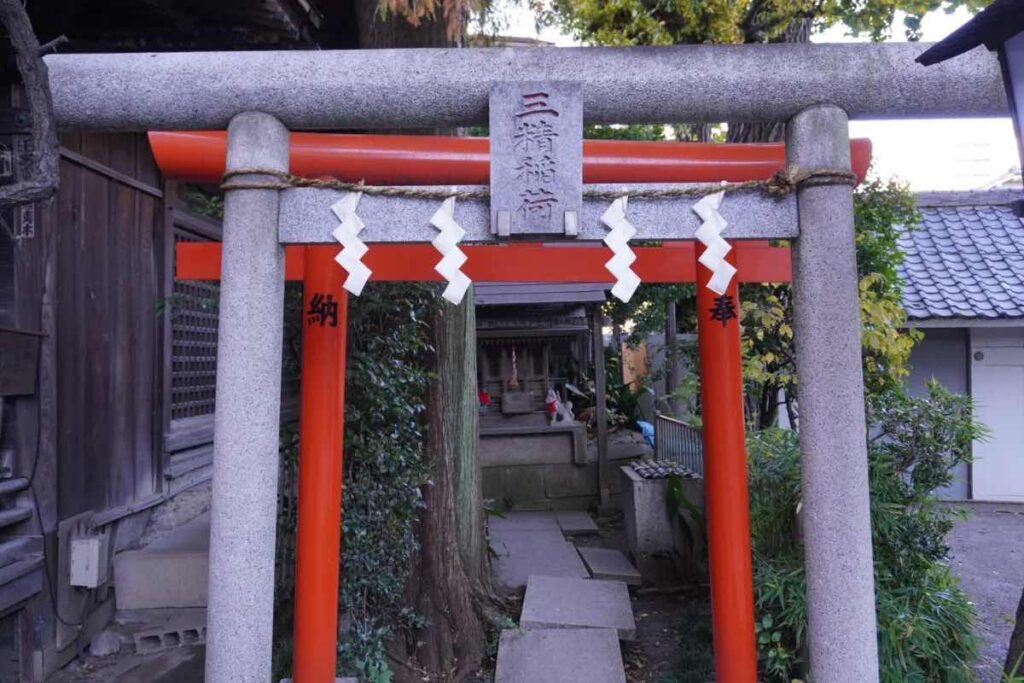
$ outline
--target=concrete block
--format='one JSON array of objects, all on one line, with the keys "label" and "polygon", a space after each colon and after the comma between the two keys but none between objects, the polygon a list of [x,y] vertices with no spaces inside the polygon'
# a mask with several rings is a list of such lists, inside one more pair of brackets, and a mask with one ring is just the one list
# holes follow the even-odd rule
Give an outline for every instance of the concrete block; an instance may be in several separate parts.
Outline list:
[{"label": "concrete block", "polygon": [[505,557],[500,556],[495,559],[493,567],[496,580],[508,589],[520,589],[526,587],[531,576],[558,577],[566,577],[578,580],[586,579],[589,575],[575,548],[571,543],[564,541],[560,543],[548,543],[518,550]]},{"label": "concrete block", "polygon": [[118,610],[192,607],[205,607],[207,603],[207,589],[209,565],[209,516],[203,516],[175,530],[142,549],[119,553],[115,558],[114,571],[115,598]]},{"label": "concrete block", "polygon": [[552,498],[586,495],[598,496],[598,468],[596,463],[582,466],[573,464],[559,465],[547,465],[544,470],[544,491],[547,497]]},{"label": "concrete block", "polygon": [[504,630],[500,636],[495,677],[495,683],[626,683],[625,675],[616,632],[612,629],[542,629],[538,630]]},{"label": "concrete block", "polygon": [[567,534],[586,534],[598,532],[598,527],[587,512],[579,510],[566,510],[556,512],[556,518],[562,531]]},{"label": "concrete block", "polygon": [[619,468],[622,491],[622,505],[625,529],[630,550],[635,554],[640,553],[669,552],[673,550],[672,522],[666,499],[667,479],[643,479],[628,465]]},{"label": "concrete block", "polygon": [[589,547],[579,547],[577,549],[594,579],[622,581],[628,585],[638,586],[642,584],[641,575],[639,571],[622,552],[612,549]]},{"label": "concrete block", "polygon": [[570,628],[614,628],[621,640],[635,640],[636,628],[630,598],[626,584],[619,581],[607,581],[534,575],[529,577],[519,627],[527,629]]},{"label": "concrete block", "polygon": [[177,647],[201,645],[206,642],[207,628],[205,613],[200,618],[185,616],[169,619],[167,623],[159,627],[141,630],[133,634],[136,654],[148,654]]}]

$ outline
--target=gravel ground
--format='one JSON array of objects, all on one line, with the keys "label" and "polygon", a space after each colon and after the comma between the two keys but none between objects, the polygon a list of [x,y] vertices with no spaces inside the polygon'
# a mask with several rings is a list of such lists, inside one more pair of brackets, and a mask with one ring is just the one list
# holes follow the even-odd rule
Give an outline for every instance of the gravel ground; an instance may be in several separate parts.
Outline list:
[{"label": "gravel ground", "polygon": [[982,641],[977,671],[983,683],[998,683],[1014,623],[1016,610],[1024,583],[1024,505],[970,503],[964,505],[968,514],[968,518],[957,523],[949,538],[953,569],[961,579],[963,588],[976,607],[979,620],[979,631]]}]

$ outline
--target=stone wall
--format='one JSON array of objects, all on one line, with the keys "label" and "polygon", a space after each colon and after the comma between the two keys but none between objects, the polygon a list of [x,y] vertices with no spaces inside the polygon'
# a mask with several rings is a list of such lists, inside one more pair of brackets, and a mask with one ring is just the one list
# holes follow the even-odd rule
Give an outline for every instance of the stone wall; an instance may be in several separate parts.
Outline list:
[{"label": "stone wall", "polygon": [[586,433],[584,424],[570,426],[494,429],[481,428],[479,453],[483,475],[483,493],[485,498],[494,500],[498,507],[505,509],[540,510],[547,509],[584,509],[598,502],[598,473],[596,457],[585,445]]}]

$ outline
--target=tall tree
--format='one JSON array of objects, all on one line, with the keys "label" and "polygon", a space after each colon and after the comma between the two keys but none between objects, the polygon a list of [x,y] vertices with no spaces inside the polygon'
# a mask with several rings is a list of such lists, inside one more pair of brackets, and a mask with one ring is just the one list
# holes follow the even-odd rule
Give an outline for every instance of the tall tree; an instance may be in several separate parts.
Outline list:
[{"label": "tall tree", "polygon": [[655,45],[721,43],[804,42],[812,28],[821,30],[838,24],[848,28],[851,33],[879,41],[890,37],[898,12],[902,15],[903,30],[909,39],[919,39],[921,21],[926,13],[939,9],[949,11],[962,6],[975,11],[987,6],[988,0],[715,0],[654,2],[644,0],[550,0],[550,4],[542,6],[540,18],[544,22],[563,26],[584,42],[606,45]]},{"label": "tall tree", "polygon": [[[414,629],[402,643],[395,643],[397,681],[462,680],[479,668],[485,655],[485,633],[482,626],[493,602],[484,529],[481,473],[477,456],[477,417],[475,315],[472,288],[458,307],[438,299],[431,319],[434,360],[427,404],[427,438],[423,456],[430,473],[430,482],[423,490],[424,507],[419,522],[420,553],[408,589],[408,601],[424,620],[421,628]],[[359,0],[355,3],[360,48],[453,47],[460,43],[468,6],[451,2],[442,5],[431,0]]]}]

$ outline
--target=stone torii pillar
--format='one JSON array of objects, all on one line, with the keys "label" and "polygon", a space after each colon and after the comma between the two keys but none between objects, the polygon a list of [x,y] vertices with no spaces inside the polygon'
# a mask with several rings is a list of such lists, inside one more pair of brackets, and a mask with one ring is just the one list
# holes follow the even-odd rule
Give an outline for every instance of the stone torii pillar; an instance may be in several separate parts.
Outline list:
[{"label": "stone torii pillar", "polygon": [[[271,189],[238,189],[225,193],[216,393],[205,681],[212,683],[267,683],[271,675],[277,498],[279,471],[279,438],[284,288],[284,250],[278,239],[279,191]],[[289,131],[272,115],[246,111],[233,117],[228,128],[227,171],[256,168],[288,171]],[[251,182],[274,180],[264,174],[238,177]]]},{"label": "stone torii pillar", "polygon": [[[799,438],[801,461],[803,511],[801,515],[807,583],[811,677],[817,683],[870,683],[879,681],[862,366],[861,329],[856,260],[852,188],[844,185],[805,186],[797,191],[800,236],[793,244],[794,335],[799,386]],[[787,127],[787,162],[802,168],[850,169],[847,114],[840,108],[825,105],[808,108],[792,118]]]}]

